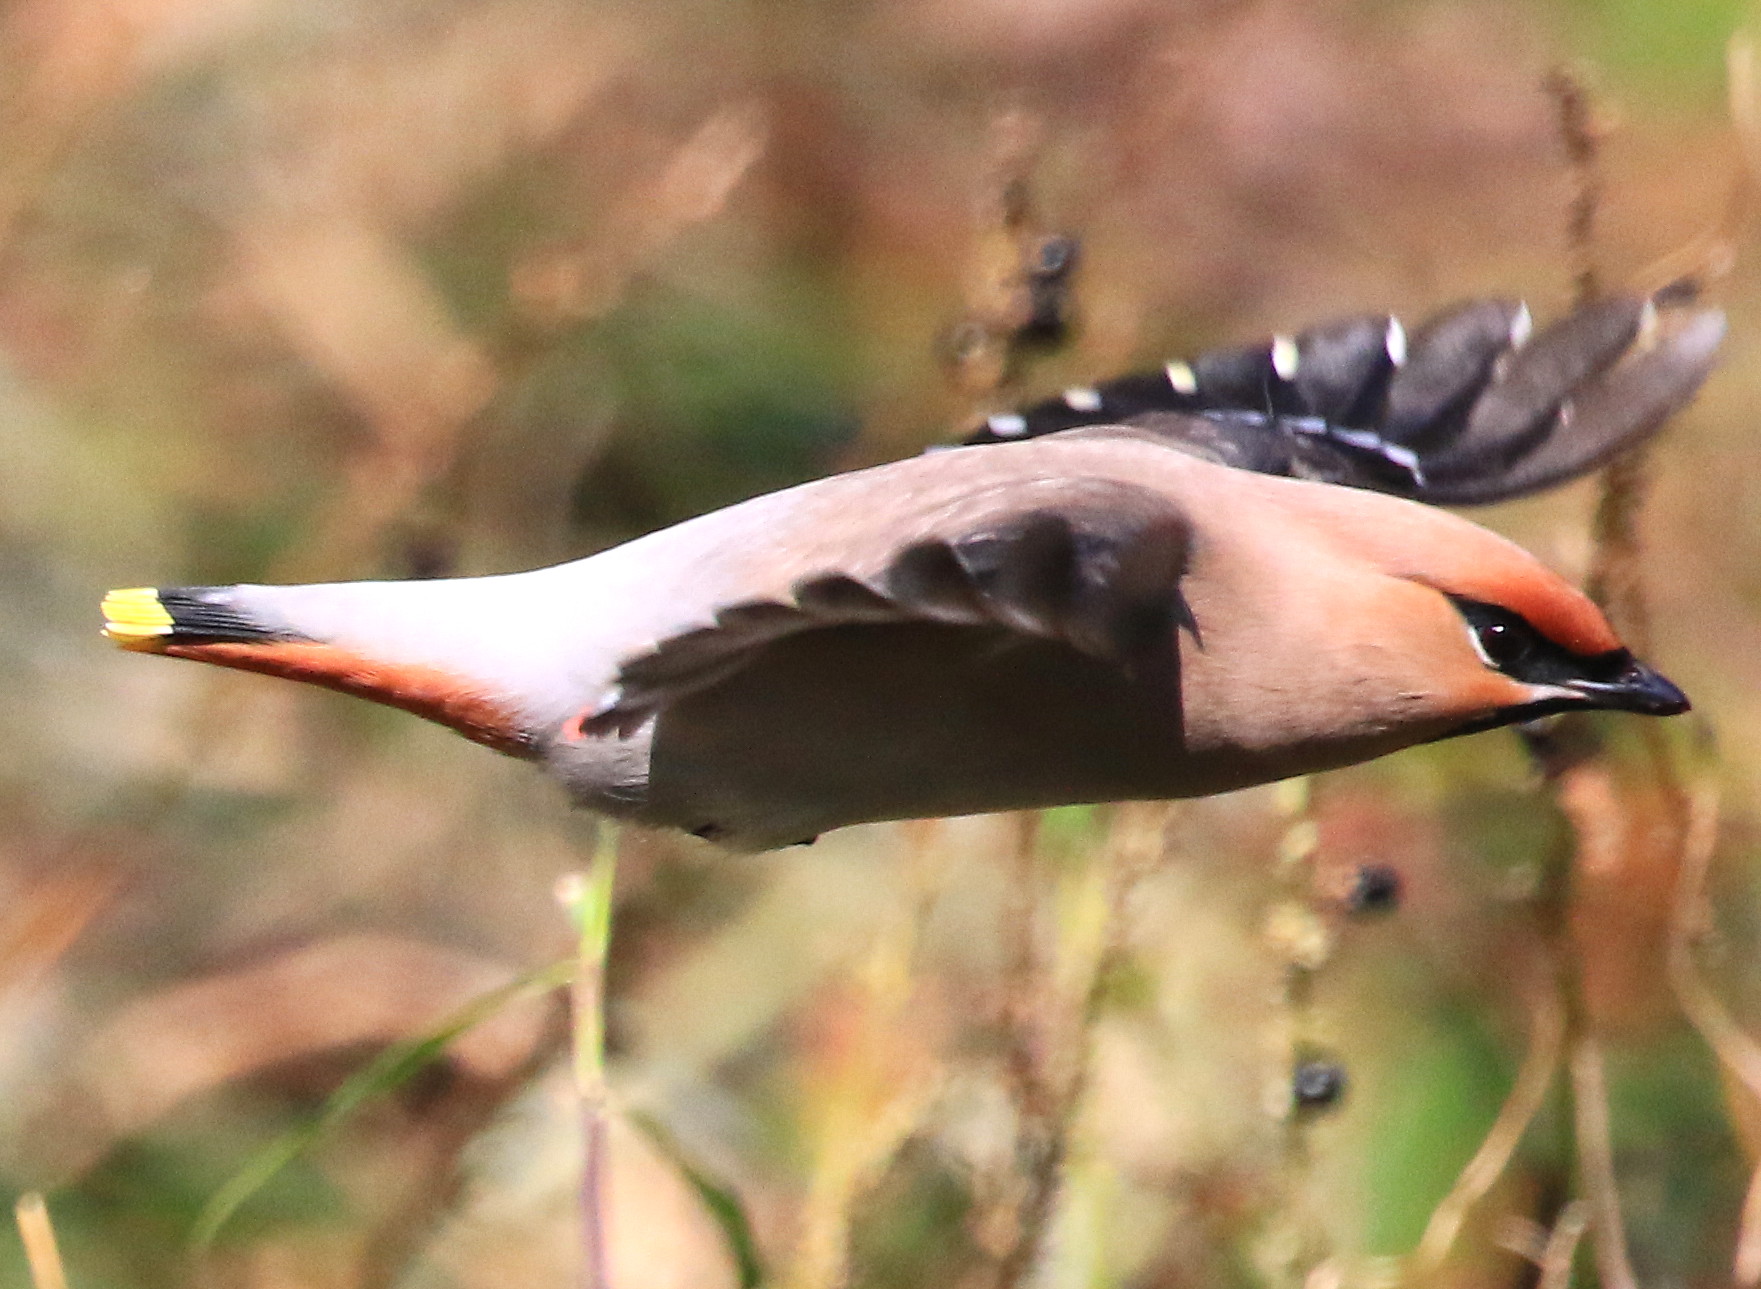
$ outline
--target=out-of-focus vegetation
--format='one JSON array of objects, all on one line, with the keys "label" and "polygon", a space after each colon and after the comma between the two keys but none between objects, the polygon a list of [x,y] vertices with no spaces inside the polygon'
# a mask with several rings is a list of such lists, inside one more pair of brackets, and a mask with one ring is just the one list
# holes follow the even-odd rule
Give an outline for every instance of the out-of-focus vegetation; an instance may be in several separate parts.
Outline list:
[{"label": "out-of-focus vegetation", "polygon": [[[1735,4],[1114,0],[920,0],[874,5],[512,0],[12,0],[0,19],[0,1183],[44,1191],[76,1286],[561,1286],[579,1275],[579,1137],[560,1000],[511,1003],[275,1175],[192,1265],[185,1247],[206,1200],[387,1046],[427,1034],[475,997],[569,954],[574,934],[552,888],[593,850],[594,831],[526,768],[407,717],[320,692],[113,651],[96,637],[96,599],[107,586],[494,572],[558,561],[745,495],[916,450],[1015,398],[1358,309],[1417,314],[1471,292],[1522,292],[1544,316],[1570,303],[1566,164],[1542,74],[1561,59],[1589,59],[1608,115],[1595,252],[1605,281],[1630,281],[1722,220],[1740,156],[1723,100]],[[1557,754],[1551,788],[1510,732],[1443,744],[1314,782],[1181,806],[852,829],[787,853],[734,859],[679,838],[623,833],[609,993],[611,1280],[619,1289],[676,1287],[1362,1285],[1564,1285],[1578,1231],[1580,1282],[1619,1283],[1612,1209],[1640,1283],[1719,1286],[1760,1270],[1743,1202],[1761,1145],[1757,796],[1761,783],[1761,452],[1753,438],[1758,281],[1748,245],[1716,293],[1733,317],[1722,369],[1654,455],[1644,532],[1653,657],[1694,695],[1718,752],[1686,721],[1665,732],[1675,790],[1629,725],[1591,762]],[[1055,230],[1082,240],[1071,342],[1028,363],[989,350],[1019,244]],[[1590,484],[1485,517],[1574,576],[1590,564]],[[1373,918],[1344,911],[1365,864],[1399,872],[1401,907]],[[1296,1062],[1322,1100],[1335,1063],[1348,1081],[1339,1106],[1291,1111]],[[1682,864],[1707,865],[1708,908],[1676,905]],[[0,1285],[28,1284],[22,1246],[0,1241]],[[1477,1151],[1484,1199],[1444,1201]]]}]

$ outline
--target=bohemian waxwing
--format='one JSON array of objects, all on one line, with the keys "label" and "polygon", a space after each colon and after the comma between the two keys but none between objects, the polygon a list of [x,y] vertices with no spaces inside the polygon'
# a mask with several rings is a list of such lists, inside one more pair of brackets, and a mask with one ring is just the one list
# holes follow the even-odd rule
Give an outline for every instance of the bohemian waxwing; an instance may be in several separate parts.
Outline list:
[{"label": "bohemian waxwing", "polygon": [[992,417],[967,446],[821,480],[731,506],[575,562],[527,573],[455,580],[115,591],[105,600],[106,634],[123,646],[312,682],[409,710],[548,769],[583,807],[749,849],[796,842],[853,822],[1214,793],[1369,759],[1399,748],[1568,709],[1610,708],[1663,716],[1687,709],[1682,692],[1631,656],[1590,601],[1516,546],[1454,515],[1367,488],[1433,501],[1481,502],[1522,494],[1586,471],[1655,429],[1703,380],[1722,332],[1722,316],[1681,297],[1602,300],[1532,337],[1522,306],[1483,300],[1407,334],[1393,318],[1360,319],[1081,390],[1025,413]]}]

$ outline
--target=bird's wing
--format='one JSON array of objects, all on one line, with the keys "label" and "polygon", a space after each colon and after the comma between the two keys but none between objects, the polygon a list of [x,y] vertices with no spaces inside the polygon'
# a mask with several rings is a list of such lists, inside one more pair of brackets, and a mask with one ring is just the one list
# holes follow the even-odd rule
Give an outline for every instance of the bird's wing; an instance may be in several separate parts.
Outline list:
[{"label": "bird's wing", "polygon": [[1143,486],[1097,477],[1043,477],[1001,485],[981,478],[967,492],[938,498],[884,524],[854,522],[836,540],[837,555],[803,569],[800,561],[778,558],[776,584],[719,604],[702,624],[679,631],[621,662],[613,696],[579,721],[582,734],[627,733],[660,709],[737,671],[762,648],[785,636],[832,627],[910,622],[992,628],[1026,637],[1057,640],[1135,673],[1186,618],[1178,589],[1188,550],[1187,520],[1170,498]]},{"label": "bird's wing", "polygon": [[1091,388],[1078,388],[1023,412],[994,416],[965,440],[969,443],[1008,441],[1109,422],[1141,425],[1179,447],[1238,468],[1368,488],[1437,504],[1481,504],[1527,495],[1588,472],[1652,433],[1696,392],[1712,366],[1725,323],[1720,311],[1696,304],[1680,290],[1651,296],[1617,295],[1588,304],[1533,335],[1527,307],[1510,300],[1477,300],[1444,312],[1410,333],[1392,316],[1356,317],[1255,346],[1221,350]]}]

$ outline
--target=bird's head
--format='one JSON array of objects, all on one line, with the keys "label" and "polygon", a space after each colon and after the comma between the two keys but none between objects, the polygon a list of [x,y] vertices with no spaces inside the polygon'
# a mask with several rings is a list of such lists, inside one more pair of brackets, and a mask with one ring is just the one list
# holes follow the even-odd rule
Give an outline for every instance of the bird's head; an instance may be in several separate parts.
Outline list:
[{"label": "bird's head", "polygon": [[1402,743],[1447,737],[1571,710],[1607,709],[1668,716],[1689,710],[1682,690],[1630,653],[1590,598],[1514,543],[1448,512],[1355,491],[1266,480],[1276,490],[1278,522],[1256,526],[1301,558],[1272,561],[1256,555],[1255,566],[1280,570],[1258,630],[1297,643],[1279,663],[1297,687],[1310,686],[1302,698],[1322,726],[1370,737],[1405,731]]}]

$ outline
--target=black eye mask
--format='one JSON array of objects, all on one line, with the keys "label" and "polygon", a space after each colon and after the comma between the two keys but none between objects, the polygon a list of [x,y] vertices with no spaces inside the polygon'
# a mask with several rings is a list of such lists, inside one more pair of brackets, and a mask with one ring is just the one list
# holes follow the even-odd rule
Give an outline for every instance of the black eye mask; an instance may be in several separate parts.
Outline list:
[{"label": "black eye mask", "polygon": [[1567,711],[1594,708],[1630,711],[1653,715],[1675,715],[1689,709],[1688,699],[1676,686],[1620,648],[1590,655],[1579,654],[1545,637],[1524,618],[1506,608],[1460,596],[1448,596],[1470,630],[1475,647],[1490,668],[1524,684],[1553,687],[1559,694],[1501,709],[1457,728],[1451,734],[1469,733]]},{"label": "black eye mask", "polygon": [[1592,655],[1577,654],[1542,635],[1522,616],[1502,607],[1459,596],[1448,597],[1467,623],[1478,650],[1491,668],[1525,684],[1579,687],[1585,683],[1609,685],[1618,683],[1634,664],[1630,651],[1619,648]]}]

